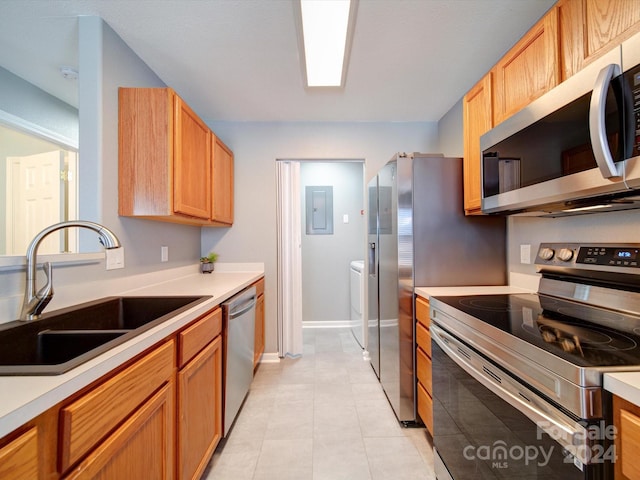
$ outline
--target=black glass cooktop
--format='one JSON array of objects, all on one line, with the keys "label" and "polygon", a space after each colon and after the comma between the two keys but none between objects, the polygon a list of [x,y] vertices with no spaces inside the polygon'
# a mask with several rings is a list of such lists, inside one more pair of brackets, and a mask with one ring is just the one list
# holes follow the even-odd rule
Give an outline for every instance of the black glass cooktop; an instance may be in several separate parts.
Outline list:
[{"label": "black glass cooktop", "polygon": [[495,295],[436,297],[440,301],[472,316],[494,327],[528,342],[581,367],[596,367],[640,365],[640,318],[630,315],[536,294],[501,294]]}]

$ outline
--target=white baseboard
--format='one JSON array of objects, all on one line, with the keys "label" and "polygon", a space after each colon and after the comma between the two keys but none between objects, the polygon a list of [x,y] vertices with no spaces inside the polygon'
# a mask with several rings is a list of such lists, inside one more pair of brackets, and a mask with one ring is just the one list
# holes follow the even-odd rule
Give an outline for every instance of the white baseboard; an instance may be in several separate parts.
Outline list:
[{"label": "white baseboard", "polygon": [[279,356],[278,353],[263,353],[260,360],[260,363],[278,363],[281,361]]},{"label": "white baseboard", "polygon": [[340,321],[302,321],[302,328],[350,328],[352,325],[351,321],[347,320]]}]

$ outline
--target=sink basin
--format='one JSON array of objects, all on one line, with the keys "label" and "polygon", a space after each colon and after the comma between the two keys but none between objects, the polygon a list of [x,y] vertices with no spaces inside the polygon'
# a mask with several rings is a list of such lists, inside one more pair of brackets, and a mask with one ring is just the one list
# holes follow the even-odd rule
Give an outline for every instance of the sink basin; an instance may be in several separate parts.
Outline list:
[{"label": "sink basin", "polygon": [[210,297],[175,296],[177,297],[111,297],[44,314],[40,319],[29,322],[14,321],[0,326],[0,375],[55,375],[63,373],[167,320],[173,316],[194,306]]}]

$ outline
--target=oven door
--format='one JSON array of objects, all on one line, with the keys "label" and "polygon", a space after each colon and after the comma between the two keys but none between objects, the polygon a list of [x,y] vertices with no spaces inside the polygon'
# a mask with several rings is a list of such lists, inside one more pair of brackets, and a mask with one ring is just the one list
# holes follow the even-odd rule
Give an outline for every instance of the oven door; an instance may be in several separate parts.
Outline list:
[{"label": "oven door", "polygon": [[432,323],[434,448],[436,475],[439,480],[461,480],[517,478],[559,480],[582,479],[603,479],[610,466],[607,460],[614,452],[612,445],[593,439],[599,437],[598,426],[574,420],[531,389],[517,381],[502,369],[436,323]]}]

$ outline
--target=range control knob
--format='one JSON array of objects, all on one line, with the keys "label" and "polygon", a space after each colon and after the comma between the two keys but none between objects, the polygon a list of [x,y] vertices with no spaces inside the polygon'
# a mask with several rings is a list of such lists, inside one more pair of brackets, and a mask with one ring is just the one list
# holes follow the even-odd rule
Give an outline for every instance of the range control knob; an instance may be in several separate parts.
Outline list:
[{"label": "range control knob", "polygon": [[566,262],[572,259],[574,254],[573,250],[567,248],[563,248],[558,252],[557,256],[560,260]]},{"label": "range control knob", "polygon": [[541,249],[539,253],[539,257],[543,260],[547,261],[552,259],[555,253],[553,249],[551,248],[545,247]]}]

